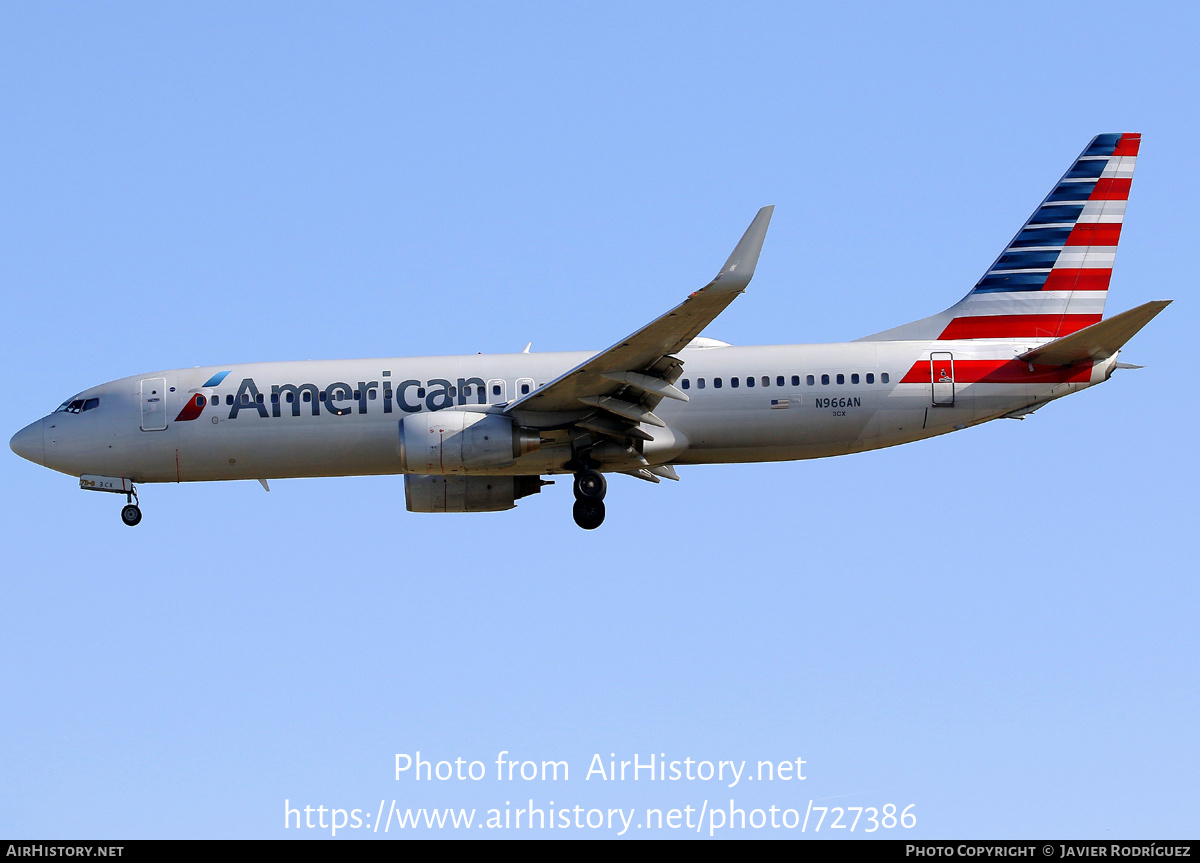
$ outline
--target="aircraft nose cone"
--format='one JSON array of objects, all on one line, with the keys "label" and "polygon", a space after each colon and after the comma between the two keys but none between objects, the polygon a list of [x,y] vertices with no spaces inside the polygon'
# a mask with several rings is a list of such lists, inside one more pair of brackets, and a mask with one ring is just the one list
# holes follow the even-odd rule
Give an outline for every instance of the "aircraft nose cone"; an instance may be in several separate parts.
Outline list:
[{"label": "aircraft nose cone", "polygon": [[10,440],[10,447],[14,453],[34,463],[43,464],[45,459],[43,429],[43,420],[38,420],[17,432]]}]

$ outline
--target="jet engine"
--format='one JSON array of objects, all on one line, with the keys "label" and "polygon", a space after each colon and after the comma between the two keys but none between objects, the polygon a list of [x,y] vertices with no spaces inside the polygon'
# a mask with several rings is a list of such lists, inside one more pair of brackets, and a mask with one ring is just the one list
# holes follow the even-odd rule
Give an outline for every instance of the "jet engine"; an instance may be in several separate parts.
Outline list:
[{"label": "jet engine", "polygon": [[426,474],[445,474],[468,473],[510,466],[520,456],[538,449],[540,445],[540,434],[537,430],[520,427],[506,416],[472,411],[443,410],[406,417],[399,422],[399,438],[397,447],[402,469],[406,472]]},{"label": "jet engine", "polygon": [[456,476],[407,474],[405,478],[406,508],[412,512],[479,512],[500,511],[514,508],[516,499],[540,492],[543,481],[537,476]]}]

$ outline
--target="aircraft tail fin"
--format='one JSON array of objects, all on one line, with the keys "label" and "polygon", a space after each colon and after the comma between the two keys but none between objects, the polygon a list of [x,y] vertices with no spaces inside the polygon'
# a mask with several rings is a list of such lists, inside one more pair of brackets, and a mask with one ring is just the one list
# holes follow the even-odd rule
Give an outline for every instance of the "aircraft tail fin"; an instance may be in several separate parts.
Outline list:
[{"label": "aircraft tail fin", "polygon": [[1109,358],[1120,351],[1123,345],[1169,304],[1170,300],[1149,302],[1019,355],[1018,360],[1037,365],[1065,366],[1083,362],[1101,361]]},{"label": "aircraft tail fin", "polygon": [[1095,136],[965,298],[940,314],[865,337],[859,341],[910,339],[952,340],[998,338],[1054,339],[1065,336],[1101,321],[1140,142],[1140,133],[1112,133]]}]

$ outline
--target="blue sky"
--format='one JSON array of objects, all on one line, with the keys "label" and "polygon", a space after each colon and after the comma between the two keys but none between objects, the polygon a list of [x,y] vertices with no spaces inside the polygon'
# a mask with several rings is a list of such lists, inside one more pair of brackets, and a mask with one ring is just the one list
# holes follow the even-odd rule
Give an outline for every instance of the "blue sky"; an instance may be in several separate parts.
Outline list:
[{"label": "blue sky", "polygon": [[[506,802],[595,807],[771,806],[915,806],[919,824],[893,838],[1194,836],[1200,710],[1194,538],[1197,412],[1186,369],[1196,328],[1190,261],[1197,237],[1197,12],[1184,4],[653,4],[430,4],[4,4],[0,10],[0,280],[7,310],[0,426],[8,436],[83,387],[148,370],[245,361],[484,352],[604,348],[709,280],[760,205],[777,207],[754,284],[706,333],[737,344],[843,341],[938,311],[963,295],[1083,146],[1098,132],[1142,132],[1143,141],[1108,311],[1166,297],[1177,300],[1122,355],[1145,366],[1036,414],[905,447],[812,463],[691,467],[678,485],[612,479],[606,525],[586,534],[573,526],[563,482],[507,513],[442,517],[406,513],[398,477],[300,480],[144,487],[142,526],[123,528],[115,501],[11,455],[1,459],[4,572],[0,585],[0,835],[16,837],[315,837],[326,832],[283,830],[283,803],[374,810],[379,805],[502,808]],[[593,755],[807,762],[804,783],[601,782],[582,779]],[[568,783],[396,782],[394,755],[419,751],[427,758],[568,760]],[[554,835],[609,837],[605,828]]]}]

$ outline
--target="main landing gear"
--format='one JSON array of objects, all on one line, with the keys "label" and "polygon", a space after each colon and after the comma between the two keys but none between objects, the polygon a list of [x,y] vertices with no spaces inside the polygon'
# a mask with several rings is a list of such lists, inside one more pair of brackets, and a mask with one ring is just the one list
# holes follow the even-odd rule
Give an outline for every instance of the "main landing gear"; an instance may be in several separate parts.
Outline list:
[{"label": "main landing gear", "polygon": [[585,468],[574,475],[573,489],[576,500],[573,508],[573,516],[577,525],[586,530],[593,530],[601,525],[605,517],[605,507],[603,501],[607,488],[607,484],[603,474],[595,470]]},{"label": "main landing gear", "polygon": [[130,490],[127,494],[127,504],[121,509],[121,516],[122,522],[128,526],[135,526],[140,523],[142,516],[140,508],[136,503],[137,499],[136,489],[131,485]]}]

